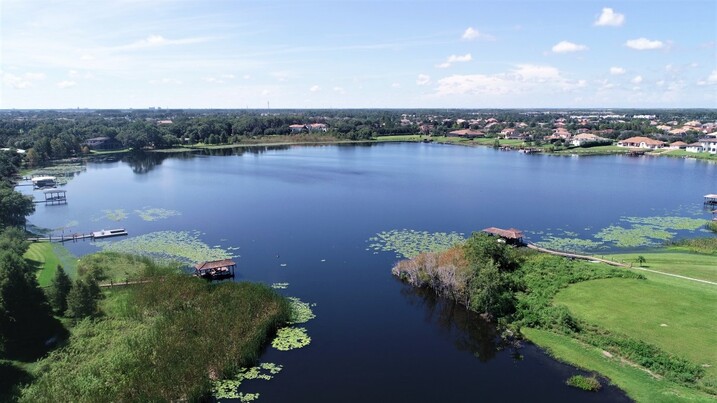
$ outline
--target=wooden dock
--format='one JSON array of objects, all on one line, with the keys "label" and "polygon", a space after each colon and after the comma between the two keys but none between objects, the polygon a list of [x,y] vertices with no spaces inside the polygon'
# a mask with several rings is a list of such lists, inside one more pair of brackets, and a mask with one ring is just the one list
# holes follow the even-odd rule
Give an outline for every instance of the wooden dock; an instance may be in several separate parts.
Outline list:
[{"label": "wooden dock", "polygon": [[112,230],[103,230],[90,233],[76,233],[67,235],[63,234],[58,236],[36,237],[27,238],[27,241],[32,242],[58,242],[62,243],[70,241],[74,242],[87,239],[92,240],[118,236],[124,236],[129,235],[125,229],[114,229]]}]

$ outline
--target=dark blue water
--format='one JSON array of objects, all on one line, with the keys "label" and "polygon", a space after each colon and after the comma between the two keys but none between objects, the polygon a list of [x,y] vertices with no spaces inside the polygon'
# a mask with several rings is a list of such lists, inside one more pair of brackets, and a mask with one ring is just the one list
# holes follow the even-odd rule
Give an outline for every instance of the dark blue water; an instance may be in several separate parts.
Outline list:
[{"label": "dark blue water", "polygon": [[[304,325],[313,339],[308,347],[283,353],[269,347],[261,360],[285,365],[272,382],[250,382],[245,392],[260,392],[263,401],[510,401],[594,401],[626,399],[612,387],[593,395],[564,386],[564,381],[577,370],[558,363],[528,344],[519,349],[498,344],[494,330],[460,307],[408,288],[389,274],[396,255],[366,251],[367,239],[380,231],[405,228],[414,230],[472,232],[489,226],[514,227],[526,230],[601,228],[617,222],[621,216],[668,215],[677,210],[706,217],[710,214],[701,211],[702,195],[717,191],[717,165],[688,160],[664,158],[596,157],[555,157],[432,144],[390,144],[361,146],[287,147],[215,152],[223,155],[199,155],[127,157],[122,161],[93,163],[66,186],[69,203],[65,206],[39,206],[29,221],[39,227],[59,228],[74,220],[78,222],[72,233],[124,226],[133,236],[160,230],[200,230],[207,245],[239,246],[239,280],[291,283],[283,293],[316,303],[316,318]],[[177,210],[183,215],[149,223],[130,213],[148,206]],[[125,209],[131,216],[119,223],[99,219],[102,209]],[[77,255],[96,251],[92,243],[66,244]]]}]

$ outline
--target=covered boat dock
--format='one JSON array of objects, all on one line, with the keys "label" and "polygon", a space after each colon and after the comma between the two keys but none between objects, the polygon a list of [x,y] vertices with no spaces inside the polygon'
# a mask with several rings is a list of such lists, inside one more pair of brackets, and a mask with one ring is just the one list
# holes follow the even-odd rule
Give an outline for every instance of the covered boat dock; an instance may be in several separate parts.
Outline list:
[{"label": "covered boat dock", "polygon": [[211,280],[216,280],[229,278],[233,278],[236,266],[236,264],[233,260],[227,259],[222,260],[203,262],[195,265],[195,276]]},{"label": "covered boat dock", "polygon": [[499,237],[504,240],[508,244],[521,246],[525,244],[523,240],[523,232],[519,230],[514,228],[504,229],[494,227],[490,227],[482,230],[482,232],[495,236]]}]

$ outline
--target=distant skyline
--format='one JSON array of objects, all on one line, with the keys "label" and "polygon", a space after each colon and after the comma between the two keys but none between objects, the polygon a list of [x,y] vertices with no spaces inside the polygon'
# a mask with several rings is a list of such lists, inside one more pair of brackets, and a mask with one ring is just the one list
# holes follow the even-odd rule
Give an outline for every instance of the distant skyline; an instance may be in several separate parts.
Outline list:
[{"label": "distant skyline", "polygon": [[717,108],[717,1],[426,1],[352,1],[130,0],[70,1],[0,0],[0,108],[35,109],[58,108],[267,108],[349,108]]}]

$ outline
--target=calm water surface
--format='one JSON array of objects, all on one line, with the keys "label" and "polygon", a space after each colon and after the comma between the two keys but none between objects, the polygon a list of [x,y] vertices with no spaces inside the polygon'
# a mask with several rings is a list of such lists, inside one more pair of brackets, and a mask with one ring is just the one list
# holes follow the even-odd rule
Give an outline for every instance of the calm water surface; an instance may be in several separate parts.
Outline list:
[{"label": "calm water surface", "polygon": [[[72,232],[85,232],[123,226],[134,236],[161,230],[200,230],[207,245],[239,246],[239,281],[289,282],[289,288],[280,292],[315,303],[316,318],[304,325],[313,340],[308,347],[283,353],[268,347],[261,360],[284,365],[284,370],[270,382],[250,381],[244,391],[261,393],[261,401],[414,401],[627,401],[622,392],[609,387],[594,395],[564,386],[565,380],[577,370],[556,362],[530,344],[518,349],[497,344],[495,330],[458,306],[405,286],[389,274],[397,256],[366,250],[368,238],[383,230],[407,229],[469,233],[490,226],[538,231],[554,228],[577,231],[617,224],[621,216],[675,215],[675,211],[708,217],[701,209],[702,195],[717,192],[717,165],[682,159],[611,157],[555,157],[431,144],[387,144],[363,146],[287,147],[221,151],[214,155],[124,157],[124,161],[93,163],[67,185],[68,206],[39,206],[30,223],[44,228],[58,228],[77,220]],[[100,218],[104,209],[123,209],[128,212],[148,207],[178,210],[183,215],[147,223],[133,214],[118,224]],[[66,244],[77,255],[98,250],[91,242]]]}]

